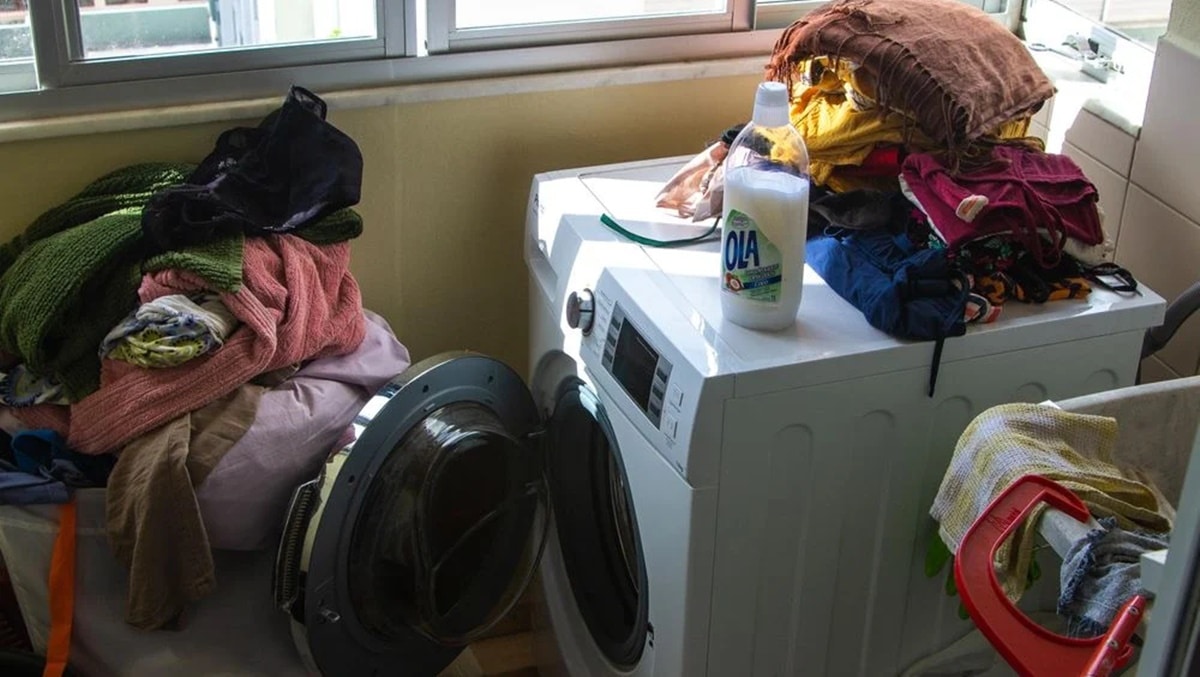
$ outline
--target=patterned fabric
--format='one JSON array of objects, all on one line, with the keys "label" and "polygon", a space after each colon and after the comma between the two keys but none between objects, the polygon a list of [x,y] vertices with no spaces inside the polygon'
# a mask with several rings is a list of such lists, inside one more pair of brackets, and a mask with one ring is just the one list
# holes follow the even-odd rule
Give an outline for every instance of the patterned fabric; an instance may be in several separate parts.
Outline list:
[{"label": "patterned fabric", "polygon": [[201,296],[198,303],[183,295],[170,295],[145,303],[106,336],[100,348],[100,356],[123,361],[146,368],[161,368],[177,366],[220,347],[237,324],[237,320],[216,296]]},{"label": "patterned fabric", "polygon": [[1000,316],[1002,309],[1002,305],[993,303],[986,297],[973,292],[968,295],[966,308],[965,321],[969,323],[985,324],[995,322]]},{"label": "patterned fabric", "polygon": [[970,268],[976,274],[985,275],[1004,271],[1012,267],[1024,250],[1021,246],[1007,235],[990,237],[967,243],[955,250],[953,254],[954,258]]},{"label": "patterned fabric", "polygon": [[0,372],[0,404],[12,407],[24,407],[40,404],[70,404],[63,390],[62,384],[50,378],[40,376],[32,372],[23,364],[17,364],[6,372]]}]

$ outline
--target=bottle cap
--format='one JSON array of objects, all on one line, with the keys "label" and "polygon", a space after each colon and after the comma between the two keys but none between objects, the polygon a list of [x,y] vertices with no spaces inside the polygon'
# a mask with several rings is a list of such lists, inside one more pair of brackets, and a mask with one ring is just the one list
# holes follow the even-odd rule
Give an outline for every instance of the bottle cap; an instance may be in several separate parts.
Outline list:
[{"label": "bottle cap", "polygon": [[770,81],[759,83],[756,95],[755,106],[780,107],[786,107],[788,104],[787,87],[782,83]]},{"label": "bottle cap", "polygon": [[777,82],[763,82],[758,85],[756,93],[753,120],[756,125],[767,127],[779,127],[789,123],[788,109],[789,105],[787,88],[784,84]]}]

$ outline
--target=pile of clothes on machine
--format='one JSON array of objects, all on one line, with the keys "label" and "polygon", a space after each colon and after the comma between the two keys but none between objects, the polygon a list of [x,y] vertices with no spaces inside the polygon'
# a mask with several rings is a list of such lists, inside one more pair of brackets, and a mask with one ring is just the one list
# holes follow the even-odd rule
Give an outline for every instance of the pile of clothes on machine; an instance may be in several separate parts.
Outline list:
[{"label": "pile of clothes on machine", "polygon": [[43,213],[23,233],[0,248],[0,423],[6,444],[0,446],[0,503],[66,503],[73,488],[106,487],[107,531],[114,554],[131,570],[127,622],[144,630],[172,626],[187,603],[207,595],[215,587],[212,548],[251,550],[268,546],[277,535],[293,488],[314,476],[366,400],[392,376],[408,366],[408,354],[382,318],[363,310],[359,286],[349,269],[350,241],[362,232],[362,219],[348,207],[359,201],[363,157],[354,141],[326,121],[325,103],[308,91],[294,87],[283,103],[257,126],[228,129],[200,165],[145,164],[123,167],[96,180],[66,202]]},{"label": "pile of clothes on machine", "polygon": [[[1069,157],[1045,152],[1041,140],[1027,136],[1032,117],[1054,93],[1054,88],[1020,40],[983,12],[957,0],[837,0],[794,23],[780,36],[765,72],[768,79],[786,83],[791,95],[790,119],[808,145],[812,186],[807,253],[809,264],[878,329],[905,338],[940,340],[965,333],[967,323],[995,321],[1006,301],[1039,302],[1088,296],[1097,266],[1111,267],[1112,246],[1104,236],[1095,187]],[[660,195],[658,204],[698,220],[720,214],[720,163],[733,135],[728,133],[678,173]]]}]

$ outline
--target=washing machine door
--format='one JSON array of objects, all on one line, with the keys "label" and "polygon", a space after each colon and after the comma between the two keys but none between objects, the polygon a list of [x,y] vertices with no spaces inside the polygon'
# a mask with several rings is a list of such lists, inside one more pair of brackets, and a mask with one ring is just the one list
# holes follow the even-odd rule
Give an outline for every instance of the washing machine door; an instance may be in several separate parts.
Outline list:
[{"label": "washing machine door", "polygon": [[543,427],[530,392],[516,373],[501,363],[479,354],[444,354],[415,365],[380,390],[354,421],[354,439],[329,458],[320,477],[296,491],[278,558],[275,585],[276,602],[291,615],[295,643],[311,669],[325,675],[428,677],[438,674],[470,642],[509,613],[534,575],[548,529],[548,493],[541,442]]},{"label": "washing machine door", "polygon": [[640,662],[649,634],[649,592],[643,546],[622,453],[609,418],[594,390],[578,378],[567,379],[560,385],[546,432],[546,455],[556,534],[563,565],[579,612],[595,645],[612,665],[621,670],[631,670]]}]

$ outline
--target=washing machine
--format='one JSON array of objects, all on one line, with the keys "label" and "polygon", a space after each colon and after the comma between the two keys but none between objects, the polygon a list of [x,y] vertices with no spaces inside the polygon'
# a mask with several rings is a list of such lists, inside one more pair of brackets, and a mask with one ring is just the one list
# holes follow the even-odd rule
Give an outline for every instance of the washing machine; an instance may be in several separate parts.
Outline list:
[{"label": "washing machine", "polygon": [[684,675],[703,670],[704,654],[685,650],[707,636],[705,596],[689,582],[710,580],[712,532],[692,528],[693,520],[711,523],[716,507],[715,491],[695,488],[679,471],[681,456],[661,450],[699,392],[688,385],[696,381],[642,306],[639,290],[625,287],[606,270],[659,274],[640,248],[618,240],[585,220],[557,231],[555,246],[535,244],[530,253],[531,371],[527,378],[495,359],[475,353],[444,353],[414,365],[382,388],[355,419],[353,439],[328,459],[320,475],[295,492],[274,576],[275,604],[289,614],[293,637],[308,670],[327,675],[437,675],[467,645],[505,616],[535,580],[541,607],[552,617],[560,659],[543,668],[575,675]]},{"label": "washing machine", "polygon": [[946,341],[939,361],[932,343],[899,340],[874,329],[808,267],[796,326],[780,332],[755,332],[723,320],[718,287],[720,244],[715,239],[681,246],[636,246],[601,222],[605,214],[627,231],[659,241],[695,238],[713,226],[672,217],[653,206],[656,193],[689,158],[679,157],[552,172],[535,176],[529,201],[525,248],[531,275],[531,364],[559,361],[572,365],[612,424],[608,447],[620,451],[630,503],[612,514],[633,516],[646,576],[635,588],[648,602],[648,621],[640,656],[615,649],[607,628],[629,628],[634,615],[596,617],[586,579],[562,547],[564,538],[605,539],[601,531],[564,527],[557,510],[540,573],[538,666],[545,674],[592,675],[645,674],[679,677],[810,675],[893,675],[972,629],[957,613],[958,600],[924,572],[925,551],[937,528],[927,513],[959,436],[979,411],[1000,403],[1065,398],[1133,384],[1145,329],[1161,323],[1165,304],[1151,289],[1123,296],[1098,288],[1086,299],[1034,305],[1008,304],[1000,320]]}]

